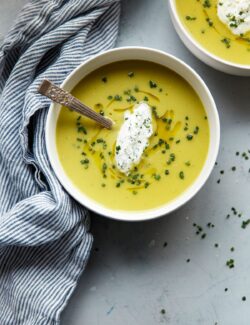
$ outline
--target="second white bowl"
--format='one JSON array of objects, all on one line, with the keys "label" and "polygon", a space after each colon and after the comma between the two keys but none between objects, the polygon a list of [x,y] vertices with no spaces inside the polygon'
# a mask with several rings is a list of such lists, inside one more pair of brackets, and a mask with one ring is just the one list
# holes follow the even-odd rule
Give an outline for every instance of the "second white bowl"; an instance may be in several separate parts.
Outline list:
[{"label": "second white bowl", "polygon": [[[179,36],[188,49],[199,59],[208,65],[220,71],[230,74],[242,76],[250,76],[250,65],[244,65],[238,64],[224,60],[221,58],[213,54],[208,51],[197,42],[191,35],[182,23],[176,8],[176,0],[169,0],[169,8],[172,21],[176,31]],[[185,0],[183,1],[189,1]]]}]

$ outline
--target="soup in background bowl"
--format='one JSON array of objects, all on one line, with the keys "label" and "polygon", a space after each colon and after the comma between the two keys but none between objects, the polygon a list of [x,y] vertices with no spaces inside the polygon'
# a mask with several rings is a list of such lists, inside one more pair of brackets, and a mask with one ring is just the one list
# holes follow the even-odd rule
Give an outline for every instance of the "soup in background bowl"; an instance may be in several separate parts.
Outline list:
[{"label": "soup in background bowl", "polygon": [[[154,218],[170,212],[188,201],[201,187],[209,175],[215,162],[219,144],[219,121],[216,107],[208,90],[200,78],[187,65],[173,57],[162,52],[143,48],[122,48],[106,52],[84,63],[67,78],[63,87],[86,104],[101,114],[111,118],[115,123],[112,130],[104,129],[92,121],[64,107],[54,104],[50,108],[46,130],[46,140],[49,157],[53,168],[62,184],[69,193],[82,204],[100,214],[110,217],[125,220],[142,220]],[[124,171],[119,164],[119,151],[124,150],[118,143],[118,137],[127,120],[142,106],[148,108],[151,118],[149,127],[153,129],[138,162],[131,165],[129,170]],[[133,128],[145,126],[134,123]]]},{"label": "soup in background bowl", "polygon": [[[250,76],[250,12],[245,8],[247,1],[243,0],[238,2],[230,0],[170,0],[169,3],[171,17],[177,32],[184,43],[191,51],[195,55],[204,62],[221,71],[237,75]],[[245,11],[240,9],[244,7]],[[239,11],[236,17],[237,10]]]}]

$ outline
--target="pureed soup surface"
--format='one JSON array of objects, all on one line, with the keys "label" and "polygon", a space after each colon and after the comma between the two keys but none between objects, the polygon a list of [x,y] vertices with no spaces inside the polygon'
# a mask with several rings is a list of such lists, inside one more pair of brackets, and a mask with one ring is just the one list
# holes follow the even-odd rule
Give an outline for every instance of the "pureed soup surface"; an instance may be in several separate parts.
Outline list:
[{"label": "pureed soup surface", "polygon": [[[115,121],[115,126],[111,131],[100,127],[95,123],[63,107],[59,115],[56,133],[57,147],[60,160],[67,175],[80,190],[91,198],[109,208],[123,210],[143,210],[158,207],[174,199],[189,187],[200,173],[207,155],[209,143],[209,126],[202,103],[197,95],[187,82],[178,75],[162,66],[142,61],[123,61],[105,66],[89,74],[74,89],[71,93],[83,102],[100,113],[110,117]],[[149,140],[149,145],[144,152],[140,163],[131,170],[129,175],[119,172],[115,161],[116,141],[119,130],[124,121],[124,111],[133,109],[136,103],[143,101],[152,107],[153,134]]]},{"label": "pureed soup surface", "polygon": [[237,64],[250,65],[250,32],[246,33],[243,35],[235,35],[219,18],[217,14],[217,8],[218,0],[176,0],[176,6],[181,20],[193,37],[207,50],[217,56],[223,59]]}]

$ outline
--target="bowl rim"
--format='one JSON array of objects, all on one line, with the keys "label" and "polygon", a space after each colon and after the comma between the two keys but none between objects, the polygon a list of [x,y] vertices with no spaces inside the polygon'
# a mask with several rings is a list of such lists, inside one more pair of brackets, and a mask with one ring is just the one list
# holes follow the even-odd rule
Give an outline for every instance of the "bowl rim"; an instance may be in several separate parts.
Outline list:
[{"label": "bowl rim", "polygon": [[[98,54],[85,61],[79,65],[66,77],[61,85],[62,88],[73,78],[75,74],[85,66],[112,53],[117,52],[117,56],[121,51],[141,51],[142,53],[149,52],[147,53],[166,57],[174,62],[184,69],[192,79],[197,81],[205,93],[209,102],[210,109],[213,115],[216,135],[213,145],[212,153],[209,157],[209,150],[204,164],[200,173],[191,185],[183,192],[170,202],[153,209],[129,211],[125,210],[115,210],[104,206],[100,203],[92,199],[87,195],[79,190],[70,180],[59,161],[58,154],[51,148],[50,133],[53,114],[56,114],[55,106],[58,104],[52,103],[50,105],[46,121],[45,132],[45,140],[48,157],[52,168],[63,188],[77,201],[83,206],[92,211],[98,214],[115,220],[128,221],[145,221],[159,218],[172,212],[184,205],[194,197],[204,185],[212,171],[218,154],[220,141],[220,123],[219,116],[216,105],[210,91],[201,77],[197,73],[196,71],[183,61],[173,55],[163,51],[154,49],[148,47],[134,46],[127,46],[125,47],[120,47],[105,51]],[[57,160],[58,160],[63,173],[62,175],[58,169]],[[168,68],[178,74],[174,69]],[[127,59],[120,60],[118,59],[115,61],[123,61]],[[183,77],[191,86],[193,89],[193,86]],[[205,170],[205,165],[209,163],[209,164]],[[152,62],[157,62],[152,58]],[[203,177],[201,180],[201,174]],[[104,66],[105,64],[99,65]]]},{"label": "bowl rim", "polygon": [[169,5],[172,15],[173,18],[174,16],[175,21],[178,25],[183,35],[187,38],[189,42],[201,52],[205,55],[211,59],[216,61],[221,64],[225,65],[225,66],[234,68],[245,71],[250,71],[250,64],[247,65],[235,63],[224,59],[216,55],[209,51],[201,45],[200,44],[188,31],[185,27],[180,18],[176,7],[176,0],[169,0]]}]

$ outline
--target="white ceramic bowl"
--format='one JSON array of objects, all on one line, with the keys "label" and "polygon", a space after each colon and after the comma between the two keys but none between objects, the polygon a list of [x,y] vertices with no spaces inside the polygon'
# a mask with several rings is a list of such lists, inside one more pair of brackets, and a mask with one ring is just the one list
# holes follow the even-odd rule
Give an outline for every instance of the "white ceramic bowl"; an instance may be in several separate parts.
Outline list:
[{"label": "white ceramic bowl", "polygon": [[[198,58],[205,63],[210,66],[220,71],[230,74],[242,76],[250,76],[250,65],[243,65],[224,60],[208,51],[197,42],[182,23],[176,8],[176,0],[169,0],[169,8],[172,21],[176,31],[179,36],[188,49]],[[183,1],[189,1],[185,0]]]},{"label": "white ceramic bowl", "polygon": [[169,213],[180,207],[187,202],[199,191],[206,181],[210,174],[214,166],[219,147],[220,133],[220,127],[218,113],[213,99],[207,87],[200,77],[188,65],[176,58],[166,53],[148,48],[134,47],[119,48],[102,53],[83,63],[68,76],[61,86],[66,90],[70,91],[88,74],[94,70],[102,66],[116,61],[131,60],[144,60],[154,62],[162,65],[174,71],[180,75],[192,86],[199,96],[205,107],[210,129],[210,145],[206,161],[200,174],[192,185],[183,193],[171,202],[157,208],[151,210],[139,211],[132,211],[112,210],[100,204],[81,192],[72,182],[66,174],[59,160],[56,145],[56,125],[60,109],[60,105],[52,104],[49,110],[46,126],[46,143],[48,155],[53,169],[62,185],[68,192],[73,197],[84,206],[99,214],[115,219],[130,221],[139,221],[153,219]]}]

